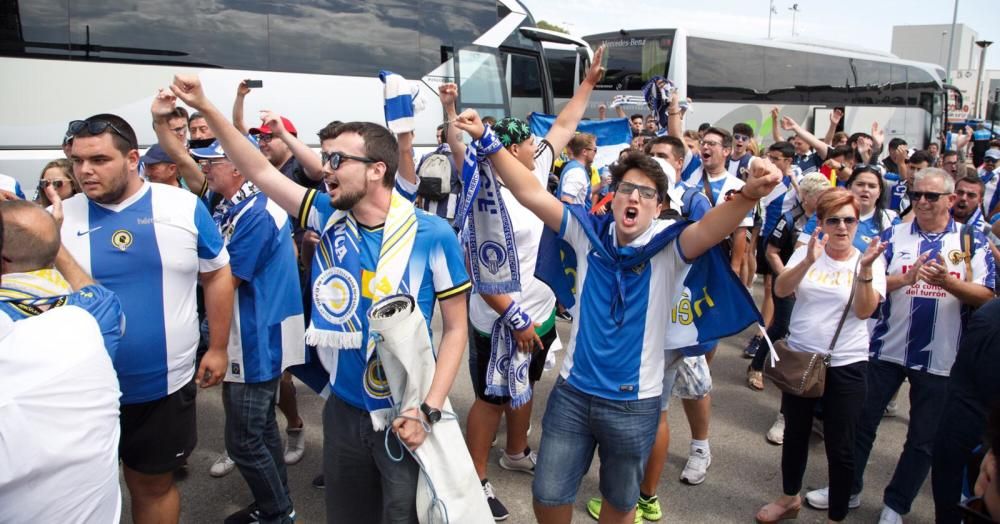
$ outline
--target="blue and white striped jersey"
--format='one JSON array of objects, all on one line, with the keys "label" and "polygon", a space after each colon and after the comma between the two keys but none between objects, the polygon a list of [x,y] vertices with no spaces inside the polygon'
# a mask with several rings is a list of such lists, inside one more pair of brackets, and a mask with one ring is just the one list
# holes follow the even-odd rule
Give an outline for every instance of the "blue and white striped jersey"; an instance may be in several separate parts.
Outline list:
[{"label": "blue and white striped jersey", "polygon": [[801,176],[801,172],[793,165],[793,173],[783,177],[780,183],[766,196],[759,203],[763,225],[759,237],[767,239],[783,215],[799,205],[799,198],[793,182],[793,177],[796,183]]},{"label": "blue and white striped jersey", "polygon": [[802,174],[806,174],[818,171],[823,163],[823,160],[817,152],[810,152],[803,155],[795,154],[793,157],[793,164],[800,170]]},{"label": "blue and white striped jersey", "polygon": [[262,193],[255,193],[231,207],[223,218],[222,231],[230,257],[232,274],[242,281],[236,291],[228,349],[229,366],[225,380],[230,382],[253,383],[265,382],[278,377],[285,368],[305,362],[304,318],[297,266],[288,213]]},{"label": "blue and white striped jersey", "polygon": [[[872,358],[943,376],[948,376],[955,358],[968,311],[955,296],[938,286],[919,281],[911,286],[904,286],[890,293],[882,304],[880,318],[873,330],[870,352]],[[916,222],[899,224],[883,232],[881,238],[888,243],[884,256],[888,276],[909,272],[922,253],[929,253],[931,257],[941,256],[951,275],[962,280],[967,280],[967,267],[963,255],[961,225],[950,220],[945,232],[936,234],[923,233]],[[973,232],[972,267],[971,282],[994,289],[995,267],[992,255],[986,245],[986,238],[979,232]]]},{"label": "blue and white striped jersey", "polygon": [[127,323],[114,363],[122,390],[122,404],[142,403],[162,398],[176,391],[192,379],[199,336],[196,306],[196,285],[199,273],[216,271],[229,263],[229,257],[220,234],[207,210],[191,192],[178,188],[144,181],[141,188],[133,195],[119,204],[107,205],[96,203],[79,194],[64,202],[64,219],[61,234],[64,245],[85,270],[98,282],[119,296]]}]

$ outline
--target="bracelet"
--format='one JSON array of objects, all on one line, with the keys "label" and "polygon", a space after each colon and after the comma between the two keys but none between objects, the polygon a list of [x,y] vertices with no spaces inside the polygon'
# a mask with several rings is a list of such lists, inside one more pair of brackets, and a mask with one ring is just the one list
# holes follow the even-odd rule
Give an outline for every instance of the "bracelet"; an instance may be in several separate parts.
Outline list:
[{"label": "bracelet", "polygon": [[669,116],[674,116],[682,114],[682,111],[678,110],[679,111],[672,112],[668,111],[667,114]]},{"label": "bracelet", "polygon": [[501,320],[511,328],[516,331],[522,331],[526,329],[531,328],[533,324],[529,315],[521,309],[521,308],[516,302],[512,301],[502,316]]},{"label": "bracelet", "polygon": [[866,278],[858,278],[858,281],[862,283],[869,283],[873,282],[873,277],[865,279]]}]

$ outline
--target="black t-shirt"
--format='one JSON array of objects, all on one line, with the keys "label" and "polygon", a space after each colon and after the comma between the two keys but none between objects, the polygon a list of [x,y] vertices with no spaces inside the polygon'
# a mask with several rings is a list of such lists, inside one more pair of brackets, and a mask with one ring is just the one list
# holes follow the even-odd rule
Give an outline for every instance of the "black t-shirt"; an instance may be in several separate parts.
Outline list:
[{"label": "black t-shirt", "polygon": [[784,213],[767,239],[767,243],[776,247],[779,249],[779,257],[785,264],[794,252],[798,237],[804,225],[805,221],[801,219],[805,216],[800,207]]}]

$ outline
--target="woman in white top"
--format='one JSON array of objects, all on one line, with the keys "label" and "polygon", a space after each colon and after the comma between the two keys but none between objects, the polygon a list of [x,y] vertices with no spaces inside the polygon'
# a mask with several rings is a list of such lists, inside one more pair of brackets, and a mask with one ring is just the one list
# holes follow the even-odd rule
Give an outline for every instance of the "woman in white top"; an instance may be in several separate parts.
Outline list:
[{"label": "woman in white top", "polygon": [[[817,205],[818,226],[808,244],[797,249],[775,282],[775,296],[785,297],[794,293],[796,301],[791,318],[787,343],[792,350],[830,355],[824,394],[821,398],[804,398],[786,393],[782,393],[782,408],[786,421],[781,464],[784,494],[776,501],[763,507],[757,514],[757,523],[767,523],[794,518],[801,507],[800,491],[808,457],[808,444],[815,404],[821,401],[824,412],[825,441],[830,483],[828,518],[831,523],[846,518],[850,486],[853,478],[853,445],[855,428],[865,398],[869,337],[866,322],[885,295],[885,268],[881,256],[886,246],[874,238],[863,253],[852,244],[858,225],[860,210],[856,197],[845,189],[831,189],[821,196]],[[840,318],[849,299],[856,277],[857,283],[854,299],[832,351],[830,347]]]}]

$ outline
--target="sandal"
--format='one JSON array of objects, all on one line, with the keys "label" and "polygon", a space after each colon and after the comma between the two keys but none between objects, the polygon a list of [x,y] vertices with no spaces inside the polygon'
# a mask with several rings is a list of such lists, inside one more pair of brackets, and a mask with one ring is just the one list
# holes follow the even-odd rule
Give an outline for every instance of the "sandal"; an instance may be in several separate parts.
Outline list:
[{"label": "sandal", "polygon": [[764,384],[763,375],[762,371],[755,370],[748,366],[747,373],[747,384],[749,388],[756,391],[760,391],[764,390]]},{"label": "sandal", "polygon": [[755,517],[756,524],[771,524],[786,520],[796,519],[801,508],[801,502],[791,506],[783,506],[776,502],[771,503],[764,506],[760,509]]}]

